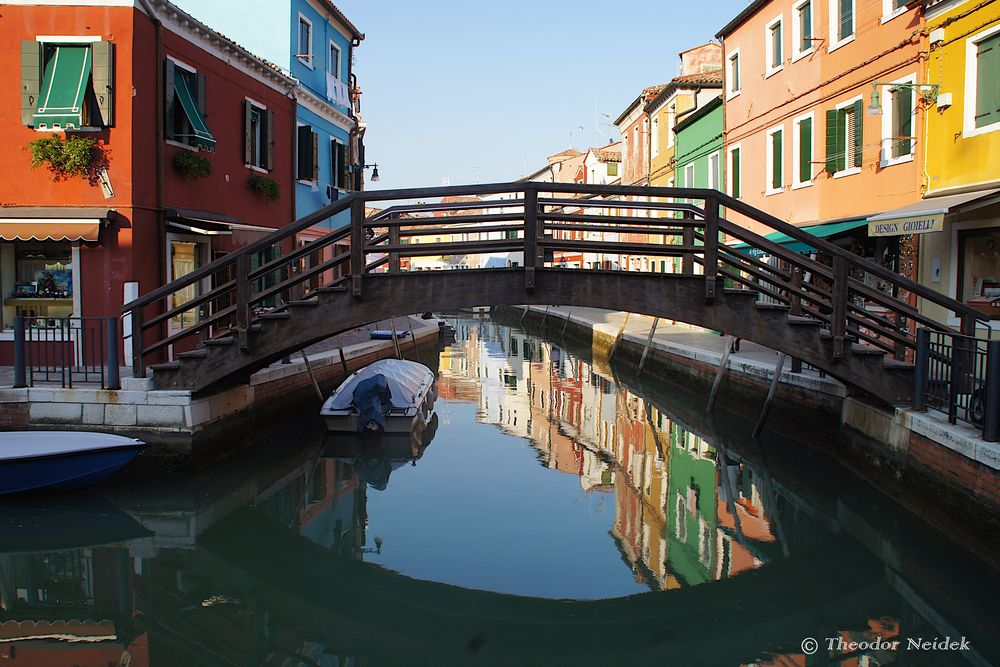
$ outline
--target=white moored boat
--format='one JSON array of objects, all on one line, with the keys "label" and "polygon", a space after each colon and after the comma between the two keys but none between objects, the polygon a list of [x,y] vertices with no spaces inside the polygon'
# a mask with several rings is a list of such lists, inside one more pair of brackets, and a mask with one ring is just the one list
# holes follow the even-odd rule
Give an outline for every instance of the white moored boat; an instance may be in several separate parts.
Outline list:
[{"label": "white moored boat", "polygon": [[344,433],[411,433],[427,422],[432,414],[436,393],[434,373],[424,365],[409,360],[385,359],[373,363],[357,371],[347,378],[324,403],[321,412],[329,431]]}]

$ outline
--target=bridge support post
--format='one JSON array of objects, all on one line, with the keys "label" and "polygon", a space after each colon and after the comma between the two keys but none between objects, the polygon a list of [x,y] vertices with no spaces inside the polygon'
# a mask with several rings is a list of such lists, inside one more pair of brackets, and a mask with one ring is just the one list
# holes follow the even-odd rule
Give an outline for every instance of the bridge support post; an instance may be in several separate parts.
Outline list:
[{"label": "bridge support post", "polygon": [[362,280],[365,269],[366,255],[364,246],[366,241],[364,226],[365,218],[364,199],[356,199],[351,204],[351,254],[350,267],[351,273],[352,295],[357,298],[362,297]]},{"label": "bridge support post", "polygon": [[[693,252],[685,252],[682,256],[681,268],[682,270],[682,275],[694,275],[694,256]],[[684,226],[682,233],[682,241],[684,246],[689,248],[694,246],[694,229],[689,226]]]},{"label": "bridge support post", "polygon": [[711,412],[714,406],[721,383],[722,378],[729,365],[729,359],[734,347],[735,341],[734,336],[726,335],[726,344],[724,352],[715,376],[706,408],[706,412]]},{"label": "bridge support post", "polygon": [[538,243],[538,191],[534,189],[526,189],[524,193],[524,224],[523,257],[525,269],[525,287],[527,291],[532,291],[535,286],[535,270],[537,265]]},{"label": "bridge support post", "polygon": [[786,357],[785,352],[780,352],[778,358],[772,381],[758,420],[753,432],[753,437],[758,437],[763,429],[767,419],[772,401],[776,391],[782,372]]},{"label": "bridge support post", "polygon": [[926,411],[926,396],[929,385],[930,335],[930,329],[921,326],[916,333],[916,343],[914,363],[914,390],[913,409],[917,411]]},{"label": "bridge support post", "polygon": [[847,320],[849,267],[847,258],[838,255],[833,258],[833,302],[831,328],[833,343],[833,359],[842,359],[844,352],[844,344],[846,336]]},{"label": "bridge support post", "polygon": [[235,287],[236,297],[236,312],[235,316],[238,342],[240,349],[245,351],[249,349],[250,307],[249,303],[251,286],[249,281],[250,265],[250,254],[243,253],[236,258],[236,283]]},{"label": "bridge support post", "polygon": [[659,321],[660,317],[656,317],[653,321],[649,334],[648,334],[646,343],[638,366],[638,371],[643,371],[644,367]]},{"label": "bridge support post", "polygon": [[[392,223],[396,222],[396,214],[391,214],[389,220],[389,244],[392,246],[400,246],[400,227]],[[390,273],[401,273],[401,258],[399,252],[389,252],[389,265],[388,269]]]},{"label": "bridge support post", "polygon": [[988,442],[997,442],[1000,438],[1000,341],[992,340],[987,345],[986,377],[985,386],[982,390],[983,396],[983,439]]},{"label": "bridge support post", "polygon": [[718,247],[719,225],[719,201],[714,197],[706,197],[705,205],[704,252],[703,252],[706,295],[706,300],[713,300],[716,294],[718,275]]}]

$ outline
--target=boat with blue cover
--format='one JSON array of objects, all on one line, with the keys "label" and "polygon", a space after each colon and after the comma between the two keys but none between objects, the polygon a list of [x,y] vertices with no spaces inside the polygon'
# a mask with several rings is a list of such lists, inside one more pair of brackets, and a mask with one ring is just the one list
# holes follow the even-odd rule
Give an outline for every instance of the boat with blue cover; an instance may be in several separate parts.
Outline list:
[{"label": "boat with blue cover", "polygon": [[347,378],[324,403],[321,413],[330,432],[363,434],[386,433],[414,433],[429,421],[433,413],[436,396],[435,375],[428,367],[413,361],[397,359],[383,359],[375,362],[357,371]]}]

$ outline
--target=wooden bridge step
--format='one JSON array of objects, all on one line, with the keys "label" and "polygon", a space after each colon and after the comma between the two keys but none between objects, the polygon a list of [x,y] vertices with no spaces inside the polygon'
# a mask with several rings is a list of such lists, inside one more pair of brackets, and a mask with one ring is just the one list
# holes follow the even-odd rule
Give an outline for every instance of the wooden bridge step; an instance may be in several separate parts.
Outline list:
[{"label": "wooden bridge step", "polygon": [[160,372],[169,371],[175,371],[180,369],[181,363],[178,361],[172,361],[163,363],[150,365],[149,368],[151,370]]},{"label": "wooden bridge step", "polygon": [[860,344],[855,344],[851,346],[851,350],[854,354],[865,355],[885,355],[886,351],[880,348],[868,345]]},{"label": "wooden bridge step", "polygon": [[286,311],[281,311],[277,312],[265,313],[260,315],[260,319],[265,320],[279,320],[286,319],[290,318],[290,313]]},{"label": "wooden bridge step", "polygon": [[733,296],[742,297],[748,297],[752,296],[755,300],[758,296],[759,292],[755,290],[744,289],[734,288],[724,288],[724,294]]},{"label": "wooden bridge step", "polygon": [[788,324],[798,326],[819,326],[823,324],[823,321],[810,317],[797,316],[793,315],[787,315]]},{"label": "wooden bridge step", "polygon": [[306,300],[287,301],[287,305],[291,307],[314,307],[319,305],[319,301],[316,299],[310,299]]},{"label": "wooden bridge step", "polygon": [[759,310],[784,311],[790,310],[790,306],[786,304],[770,303],[758,303],[754,306]]},{"label": "wooden bridge step", "polygon": [[882,360],[883,368],[887,371],[905,371],[914,369],[914,365],[910,363],[895,359],[889,359],[887,358]]},{"label": "wooden bridge step", "polygon": [[207,349],[201,348],[193,350],[179,353],[177,356],[178,359],[201,359],[207,357],[208,353]]},{"label": "wooden bridge step", "polygon": [[222,346],[229,345],[233,344],[235,340],[233,336],[227,336],[218,338],[211,339],[204,341],[203,345],[208,346]]},{"label": "wooden bridge step", "polygon": [[331,286],[320,287],[316,290],[321,293],[346,293],[349,289],[345,286],[340,285],[336,286]]}]

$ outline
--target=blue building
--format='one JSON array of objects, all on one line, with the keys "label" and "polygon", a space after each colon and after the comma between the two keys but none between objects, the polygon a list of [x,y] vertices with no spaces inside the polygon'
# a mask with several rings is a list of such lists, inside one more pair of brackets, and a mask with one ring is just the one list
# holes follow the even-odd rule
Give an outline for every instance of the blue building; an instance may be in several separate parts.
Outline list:
[{"label": "blue building", "polygon": [[[348,191],[364,189],[364,126],[360,119],[355,93],[358,89],[352,66],[355,49],[365,37],[330,0],[275,0],[254,4],[254,21],[234,20],[237,15],[243,19],[246,11],[245,0],[174,0],[176,4],[207,24],[225,33],[246,48],[290,73],[300,84],[289,92],[297,99],[296,162],[296,215],[300,218],[335,201]],[[347,214],[337,217],[334,227],[347,223]],[[274,27],[262,31],[259,26]]]}]

